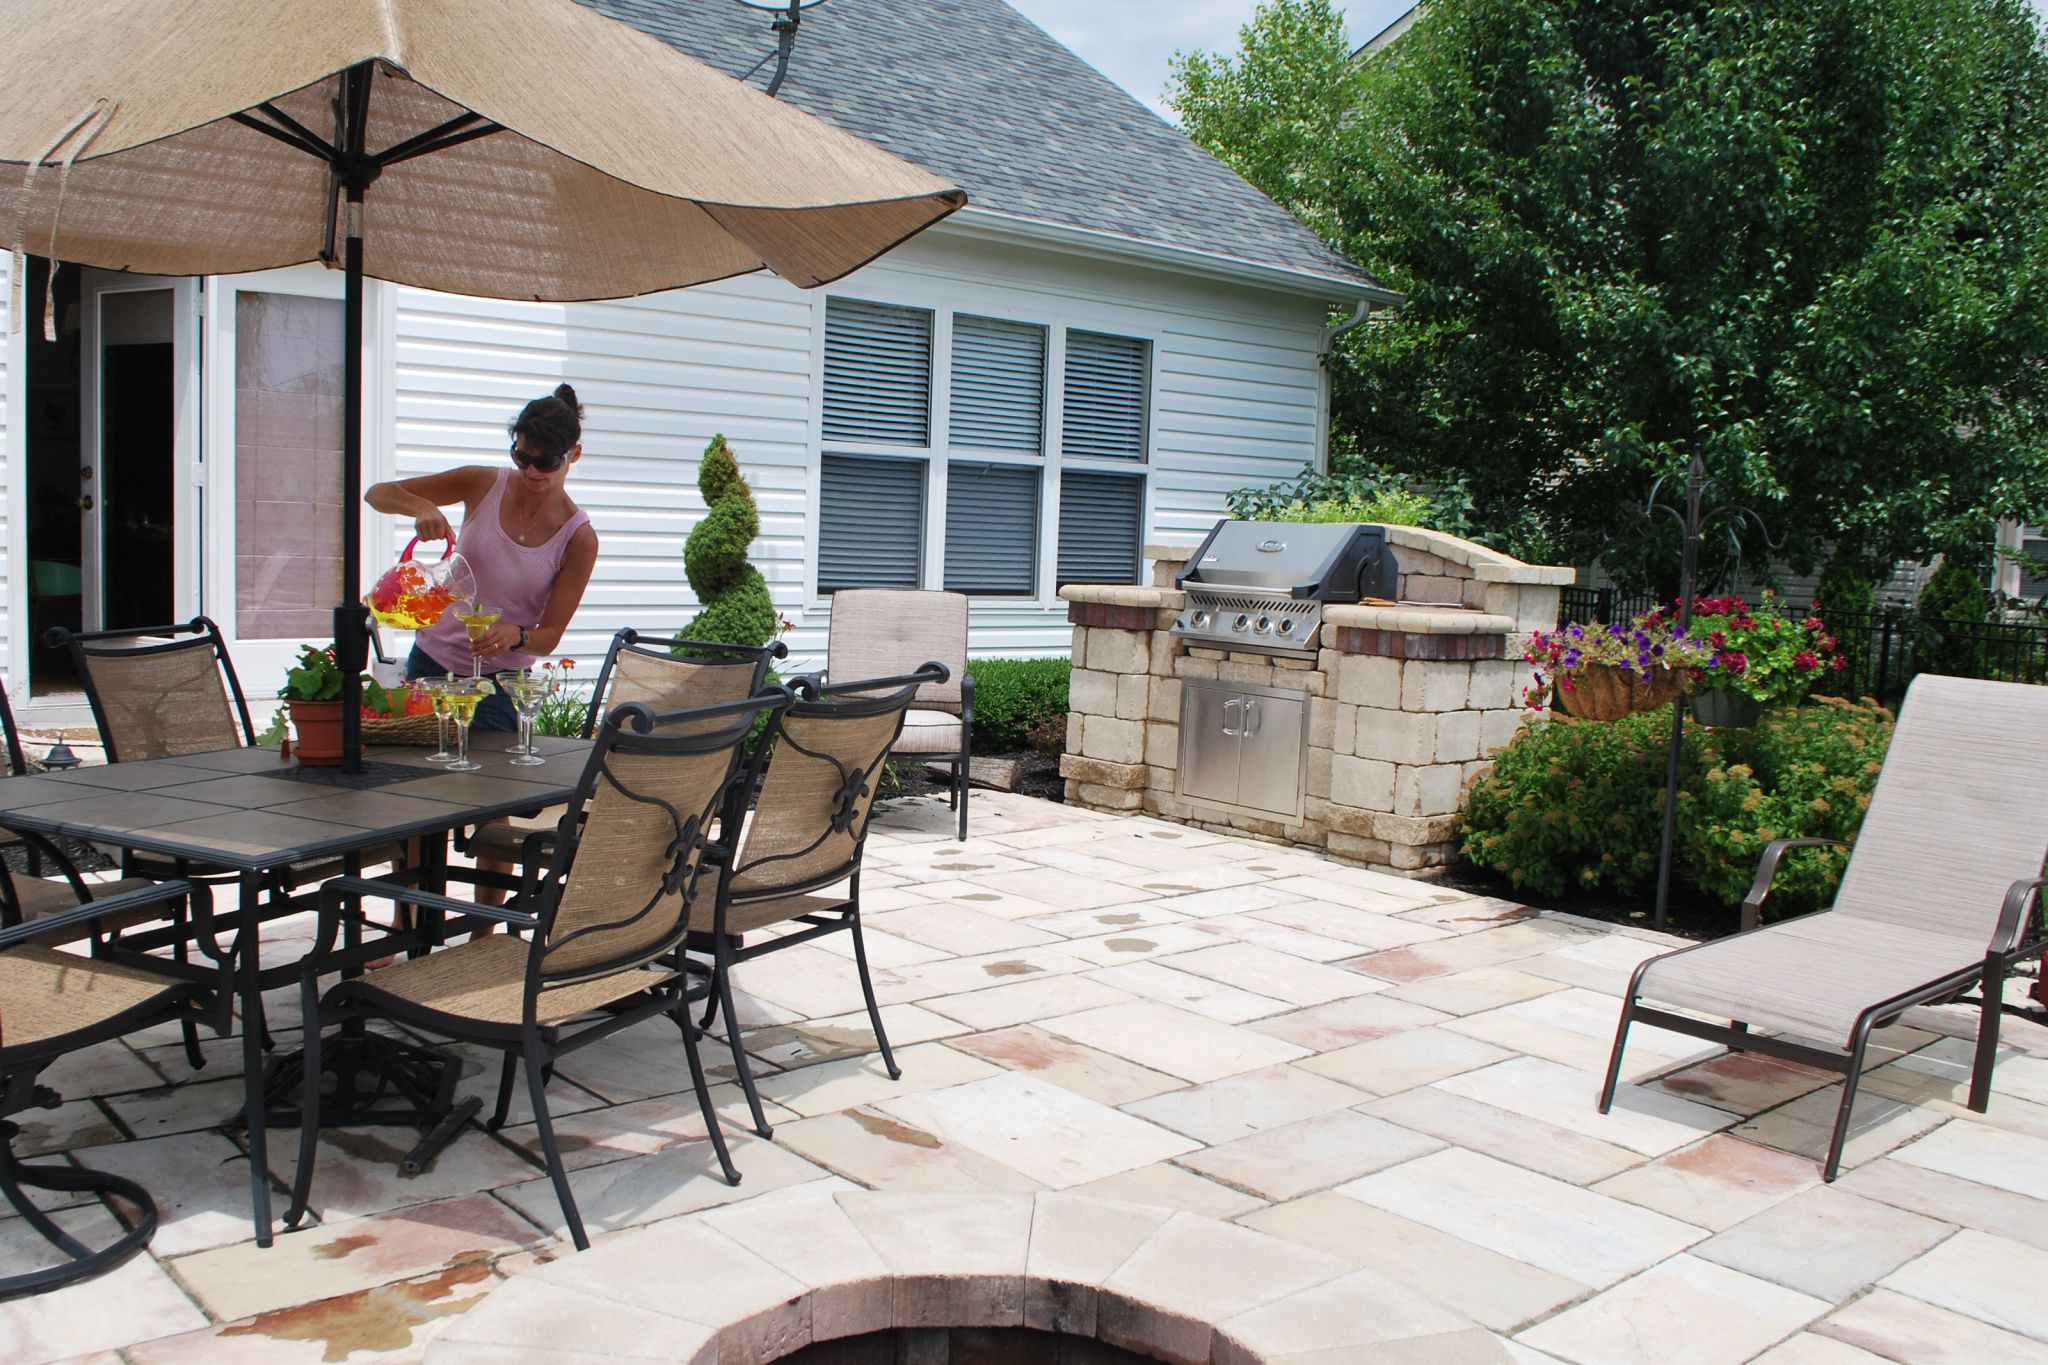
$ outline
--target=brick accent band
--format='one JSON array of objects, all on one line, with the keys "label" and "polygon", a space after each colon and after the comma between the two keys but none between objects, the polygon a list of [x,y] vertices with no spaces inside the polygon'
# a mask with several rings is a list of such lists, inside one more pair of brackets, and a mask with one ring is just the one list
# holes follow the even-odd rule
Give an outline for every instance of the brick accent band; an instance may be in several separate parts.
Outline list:
[{"label": "brick accent band", "polygon": [[1158,616],[1157,608],[1134,606],[1114,606],[1100,603],[1070,602],[1068,606],[1069,624],[1087,627],[1150,631],[1156,627]]},{"label": "brick accent band", "polygon": [[1329,646],[1340,653],[1414,660],[1446,661],[1496,659],[1505,658],[1505,639],[1498,635],[1454,635],[1414,634],[1350,627],[1336,627]]}]

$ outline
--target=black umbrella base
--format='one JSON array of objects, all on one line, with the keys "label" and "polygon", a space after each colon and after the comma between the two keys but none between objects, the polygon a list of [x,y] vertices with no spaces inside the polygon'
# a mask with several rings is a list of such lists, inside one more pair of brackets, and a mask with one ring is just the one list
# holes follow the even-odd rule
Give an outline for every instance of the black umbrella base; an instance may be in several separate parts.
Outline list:
[{"label": "black umbrella base", "polygon": [[[462,1068],[458,1057],[422,1045],[376,1033],[342,1034],[322,1041],[322,1070],[333,1083],[322,1091],[319,1119],[322,1127],[409,1126],[423,1131],[421,1140],[398,1163],[404,1175],[419,1174],[482,1108],[475,1095],[457,1100],[456,1091]],[[294,1051],[273,1057],[264,1077],[265,1121],[269,1127],[299,1127],[302,1120],[301,1097],[305,1080],[303,1051]]]}]

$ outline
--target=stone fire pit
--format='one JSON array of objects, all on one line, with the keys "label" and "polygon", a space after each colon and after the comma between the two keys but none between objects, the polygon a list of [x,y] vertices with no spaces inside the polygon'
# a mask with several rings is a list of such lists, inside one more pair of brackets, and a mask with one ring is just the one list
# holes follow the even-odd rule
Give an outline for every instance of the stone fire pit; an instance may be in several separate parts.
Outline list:
[{"label": "stone fire pit", "polygon": [[[1447,864],[1455,853],[1454,822],[1464,788],[1514,735],[1525,717],[1521,699],[1531,675],[1521,655],[1528,634],[1555,626],[1561,588],[1575,578],[1571,568],[1530,565],[1470,541],[1420,528],[1388,527],[1388,539],[1400,561],[1399,605],[1327,607],[1321,649],[1314,660],[1187,646],[1168,632],[1185,599],[1172,585],[1194,545],[1149,546],[1153,585],[1070,585],[1062,589],[1073,628],[1071,706],[1062,770],[1070,803],[1105,810],[1132,811],[1314,848],[1345,861],[1420,874]],[[1302,693],[1308,699],[1298,807],[1254,810],[1235,803],[1190,798],[1180,785],[1184,690],[1189,682],[1249,688],[1261,695]]]}]

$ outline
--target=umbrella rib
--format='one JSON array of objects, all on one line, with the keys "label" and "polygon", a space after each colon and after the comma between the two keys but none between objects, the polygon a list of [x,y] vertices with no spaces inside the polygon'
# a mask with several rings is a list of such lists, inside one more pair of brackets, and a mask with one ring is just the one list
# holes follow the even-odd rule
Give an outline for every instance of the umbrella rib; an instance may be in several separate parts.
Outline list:
[{"label": "umbrella rib", "polygon": [[447,149],[503,130],[502,125],[484,120],[482,116],[469,111],[434,128],[421,133],[378,154],[375,159],[381,169],[413,158]]},{"label": "umbrella rib", "polygon": [[285,114],[267,103],[256,107],[277,122],[273,124],[254,117],[245,111],[228,115],[231,120],[260,132],[296,149],[327,162],[333,162],[338,154],[334,148]]}]

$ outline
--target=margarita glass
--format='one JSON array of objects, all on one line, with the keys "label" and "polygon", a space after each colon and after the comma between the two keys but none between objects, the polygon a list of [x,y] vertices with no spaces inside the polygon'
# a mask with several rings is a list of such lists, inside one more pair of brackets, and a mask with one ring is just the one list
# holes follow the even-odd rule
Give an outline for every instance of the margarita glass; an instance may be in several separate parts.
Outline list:
[{"label": "margarita glass", "polygon": [[501,612],[484,606],[479,599],[471,603],[468,611],[458,613],[458,618],[464,625],[473,650],[472,681],[481,679],[481,656],[474,653],[474,649],[501,617]]},{"label": "margarita glass", "polygon": [[417,683],[430,699],[437,724],[437,751],[425,757],[427,762],[450,763],[456,757],[448,750],[448,724],[453,712],[447,693],[449,687],[454,681],[453,674],[443,678],[425,677]]},{"label": "margarita glass", "polygon": [[514,757],[510,761],[512,766],[539,766],[545,763],[534,742],[534,720],[549,683],[526,669],[499,673],[496,677],[498,684],[510,696],[517,715],[519,732]]},{"label": "margarita glass", "polygon": [[484,765],[469,759],[468,744],[470,725],[477,707],[490,685],[480,679],[456,679],[445,684],[445,692],[452,710],[456,728],[458,744],[456,758],[447,765],[450,771],[478,771]]}]

